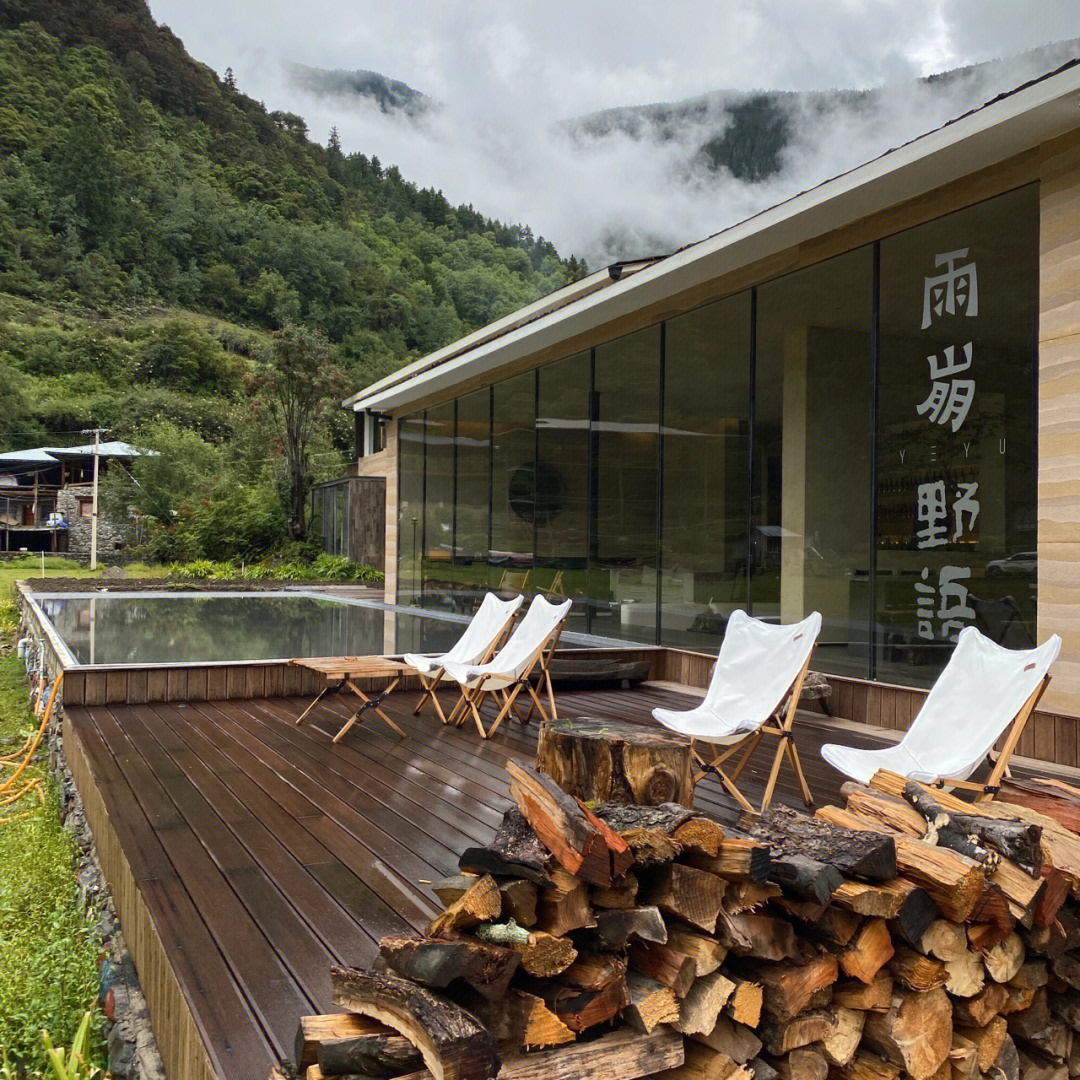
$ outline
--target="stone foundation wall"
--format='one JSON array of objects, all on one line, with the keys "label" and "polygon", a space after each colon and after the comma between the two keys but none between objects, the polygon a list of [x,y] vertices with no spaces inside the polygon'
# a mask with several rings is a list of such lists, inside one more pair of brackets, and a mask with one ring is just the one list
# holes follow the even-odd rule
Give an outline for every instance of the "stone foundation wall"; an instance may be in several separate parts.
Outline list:
[{"label": "stone foundation wall", "polygon": [[[92,499],[93,487],[89,485],[70,485],[58,493],[56,503],[57,512],[62,513],[68,522],[68,556],[86,562],[90,560],[91,544],[91,518],[79,516],[80,500]],[[126,539],[124,528],[111,522],[99,512],[98,527],[98,560],[105,562],[113,561],[121,555]]]}]

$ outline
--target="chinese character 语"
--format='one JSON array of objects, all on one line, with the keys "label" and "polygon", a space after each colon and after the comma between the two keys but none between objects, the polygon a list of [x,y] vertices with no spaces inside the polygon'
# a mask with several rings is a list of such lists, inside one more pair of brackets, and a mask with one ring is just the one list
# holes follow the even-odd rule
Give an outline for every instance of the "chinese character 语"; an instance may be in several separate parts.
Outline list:
[{"label": "chinese character \u8bed", "polygon": [[934,640],[933,614],[935,587],[929,583],[929,568],[927,567],[922,570],[920,575],[921,581],[915,583],[914,587],[917,594],[917,633],[920,638]]},{"label": "chinese character \u8bed", "polygon": [[967,515],[967,532],[973,531],[980,512],[980,505],[977,496],[979,486],[977,482],[958,482],[957,489],[952,507],[955,521],[955,526],[951,539],[955,541],[961,537],[964,531],[964,515]]},{"label": "chinese character \u8bed", "polygon": [[958,633],[966,624],[965,620],[974,619],[974,610],[968,604],[968,587],[960,582],[970,578],[971,571],[969,567],[946,566],[941,569],[939,577],[939,589],[941,605],[937,612],[938,618],[942,620],[941,637],[954,642]]},{"label": "chinese character \u8bed", "polygon": [[955,360],[955,346],[951,345],[946,347],[943,351],[943,361],[939,361],[937,354],[932,354],[926,358],[930,366],[930,378],[935,381],[951,377],[970,368],[972,357],[972,342],[969,341],[961,347],[963,359]]},{"label": "chinese character \u8bed", "polygon": [[967,257],[968,247],[949,252],[936,254],[934,258],[936,268],[944,268],[943,273],[924,277],[923,315],[921,329],[927,329],[931,324],[932,318],[954,314],[961,309],[966,316],[978,316],[978,293],[976,263],[972,262],[957,266],[956,261]]},{"label": "chinese character \u8bed", "polygon": [[951,422],[953,432],[957,432],[964,422],[970,409],[975,390],[975,379],[955,379],[949,382],[941,381],[934,382],[929,396],[915,408],[920,415],[929,414],[930,422],[943,425]]},{"label": "chinese character \u8bed", "polygon": [[946,544],[947,527],[945,523],[947,516],[945,481],[940,481],[918,484],[917,491],[916,519],[923,526],[916,532],[917,545],[919,549],[937,547]]}]

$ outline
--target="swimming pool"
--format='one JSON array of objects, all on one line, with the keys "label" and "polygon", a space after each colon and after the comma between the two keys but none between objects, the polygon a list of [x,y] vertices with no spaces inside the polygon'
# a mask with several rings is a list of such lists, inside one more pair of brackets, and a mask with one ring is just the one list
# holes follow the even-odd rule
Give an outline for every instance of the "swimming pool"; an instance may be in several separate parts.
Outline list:
[{"label": "swimming pool", "polygon": [[[188,664],[285,660],[296,657],[389,654],[445,651],[461,633],[466,616],[389,605],[372,600],[331,596],[313,591],[293,590],[276,592],[222,593],[129,592],[37,593],[32,597],[66,649],[65,666]],[[606,639],[568,633],[561,638],[564,644],[582,647],[611,645]]]}]

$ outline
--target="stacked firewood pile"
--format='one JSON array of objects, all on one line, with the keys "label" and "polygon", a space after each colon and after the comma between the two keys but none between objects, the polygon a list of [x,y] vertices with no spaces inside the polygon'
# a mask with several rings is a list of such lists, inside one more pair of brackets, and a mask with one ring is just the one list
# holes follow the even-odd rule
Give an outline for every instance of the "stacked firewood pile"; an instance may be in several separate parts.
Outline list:
[{"label": "stacked firewood pile", "polygon": [[334,1076],[406,1076],[410,1080],[560,1080],[627,1080],[648,1075],[674,1080],[902,1080],[1061,1080],[1080,1070],[1080,837],[1048,815],[1047,802],[1061,795],[1039,790],[1040,811],[1008,803],[971,805],[883,773],[868,787],[845,786],[846,808],[824,807],[813,818],[784,809],[718,822],[675,804],[651,807],[604,804],[587,808],[536,771],[509,764],[513,808],[490,845],[461,853],[459,874],[434,885],[446,908],[421,937],[384,938],[374,970],[334,969],[336,1016],[303,1018],[297,1040],[297,1073],[309,1080]]}]

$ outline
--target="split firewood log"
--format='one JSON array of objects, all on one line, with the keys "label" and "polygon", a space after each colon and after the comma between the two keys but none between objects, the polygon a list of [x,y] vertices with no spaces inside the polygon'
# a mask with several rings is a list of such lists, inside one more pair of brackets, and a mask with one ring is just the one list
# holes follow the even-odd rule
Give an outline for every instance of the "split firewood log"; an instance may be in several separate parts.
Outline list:
[{"label": "split firewood log", "polygon": [[896,878],[885,882],[870,883],[844,881],[831,898],[833,903],[865,917],[878,917],[895,921],[903,939],[909,942],[918,941],[925,930],[938,914],[937,906],[926,890],[903,878]]},{"label": "split firewood log", "polygon": [[[450,940],[414,937],[393,936],[383,938],[379,944],[379,968],[437,989],[445,988],[453,981],[460,980],[471,986],[484,996],[494,999],[503,996],[519,963],[519,954],[511,949],[464,937]],[[358,1069],[338,1069],[337,1073],[363,1071]]]},{"label": "split firewood log", "polygon": [[594,925],[594,914],[589,902],[588,889],[583,881],[560,867],[554,867],[550,873],[550,882],[538,891],[535,928],[557,937],[563,936],[572,930]]},{"label": "split firewood log", "polygon": [[770,915],[751,913],[730,915],[722,907],[718,917],[717,937],[736,954],[767,960],[797,959],[798,955],[793,928],[789,921]]},{"label": "split firewood log", "polygon": [[767,844],[771,854],[775,849],[786,855],[799,855],[817,862],[833,866],[843,875],[878,880],[887,880],[895,877],[897,868],[895,846],[890,836],[859,830],[851,830],[819,818],[799,813],[786,807],[773,807],[752,821],[743,818],[742,825],[753,838]]},{"label": "split firewood log", "polygon": [[1044,864],[1040,871],[1040,875],[1045,883],[1043,894],[1038,900],[1030,922],[1036,926],[1048,926],[1052,924],[1060,909],[1070,895],[1071,883],[1069,878],[1048,864]]},{"label": "split firewood log", "polygon": [[802,913],[794,909],[790,909],[794,917],[800,919],[799,935],[805,938],[825,943],[832,947],[842,950],[848,946],[863,925],[864,920],[852,911],[834,904],[829,904],[813,919],[806,919]]},{"label": "split firewood log", "polygon": [[768,878],[771,862],[767,847],[755,840],[725,837],[716,856],[688,853],[684,860],[689,864],[730,881],[745,881],[764,882]]},{"label": "split firewood log", "polygon": [[771,900],[781,898],[782,891],[779,885],[770,881],[755,882],[750,880],[736,881],[729,880],[723,903],[724,909],[730,914],[740,914],[758,910]]},{"label": "split firewood log", "polygon": [[949,973],[945,964],[941,961],[921,954],[905,945],[897,944],[895,954],[889,964],[892,973],[895,979],[910,990],[917,992],[927,992],[946,985],[949,980]]},{"label": "split firewood log", "polygon": [[580,935],[582,942],[593,948],[604,949],[618,949],[624,947],[633,940],[663,944],[668,940],[668,930],[659,909],[654,906],[644,906],[631,909],[617,909],[596,912],[595,927]]},{"label": "split firewood log", "polygon": [[657,806],[624,804],[605,802],[595,808],[596,815],[627,841],[634,853],[637,862],[642,865],[657,865],[684,851],[710,856],[717,856],[725,836],[723,827],[715,821],[676,803],[665,803]]},{"label": "split firewood log", "polygon": [[527,933],[525,942],[516,942],[511,946],[520,956],[521,969],[529,975],[542,978],[556,976],[567,970],[577,960],[578,952],[570,938],[558,937],[539,930]]},{"label": "split firewood log", "polygon": [[1018,973],[1023,965],[1026,955],[1023,941],[1018,934],[1012,933],[1004,939],[982,952],[983,960],[987,975],[996,982],[1007,983]]},{"label": "split firewood log", "polygon": [[394,975],[375,974],[334,966],[331,970],[334,1003],[346,1009],[376,1019],[404,1035],[420,1052],[427,1067],[437,1080],[495,1080],[501,1064],[492,1036],[472,1014],[421,986]]},{"label": "split firewood log", "polygon": [[505,813],[501,825],[489,845],[466,848],[459,858],[459,868],[463,871],[476,874],[488,873],[499,877],[524,878],[540,885],[548,882],[547,868],[551,861],[551,855],[537,837],[531,826],[517,808],[510,808]]},{"label": "split firewood log", "polygon": [[1001,1013],[1009,995],[1008,990],[999,984],[990,982],[986,984],[981,991],[969,998],[953,998],[953,1015],[955,1025],[983,1027]]},{"label": "split firewood log", "polygon": [[628,871],[608,887],[593,887],[590,891],[590,900],[593,908],[612,909],[627,909],[636,906],[639,883],[637,876]]},{"label": "split firewood log", "polygon": [[[1049,977],[1047,962],[1043,959],[1027,958],[1021,967],[1008,981],[1010,987],[1028,987],[1036,988],[1047,985]],[[1068,995],[1058,995],[1059,999]]]},{"label": "split firewood log", "polygon": [[[893,837],[897,863],[902,875],[926,889],[946,917],[958,922],[966,921],[985,891],[986,881],[983,869],[978,863],[950,850],[935,847],[909,837],[898,834]],[[869,831],[879,827],[853,814],[835,807],[826,806],[818,809],[816,815],[826,821],[855,830]]]},{"label": "split firewood log", "polygon": [[1019,1076],[1024,1080],[1068,1080],[1068,1068],[1064,1062],[1045,1054],[1028,1043],[1023,1046],[1017,1045],[1017,1051],[1019,1062]]},{"label": "split firewood log", "polygon": [[714,1028],[718,1015],[735,990],[735,984],[717,970],[711,974],[696,978],[685,995],[679,1002],[679,1017],[673,1024],[674,1028],[685,1035],[708,1033]]},{"label": "split firewood log", "polygon": [[531,768],[511,760],[505,765],[510,777],[510,792],[522,813],[539,839],[566,871],[589,883],[607,887],[633,865],[633,857],[627,844],[579,801],[564,793],[553,780]]},{"label": "split firewood log", "polygon": [[798,1048],[819,1042],[829,1036],[836,1028],[836,1018],[829,1009],[813,1009],[786,1021],[763,1020],[758,1029],[758,1033],[767,1052],[774,1056],[785,1055]]},{"label": "split firewood log", "polygon": [[325,1040],[362,1038],[373,1035],[396,1035],[392,1029],[376,1020],[353,1013],[337,1013],[301,1016],[294,1044],[294,1063],[298,1072],[302,1072],[318,1061],[318,1047]]},{"label": "split firewood log", "polygon": [[628,956],[631,967],[643,974],[660,982],[671,989],[680,1000],[686,996],[697,976],[695,963],[691,958],[665,945],[648,942],[635,942],[630,944]]},{"label": "split firewood log", "polygon": [[868,1048],[904,1070],[915,1080],[929,1080],[945,1062],[952,1044],[953,1010],[948,997],[943,989],[939,988],[923,993],[900,993],[895,995],[890,1009],[884,1013],[868,1013],[865,1023],[863,1041]]},{"label": "split firewood log", "polygon": [[873,983],[879,971],[894,956],[894,946],[885,919],[874,918],[866,920],[857,934],[840,956],[840,966],[844,973],[868,984]]},{"label": "split firewood log", "polygon": [[725,1051],[690,1042],[685,1044],[683,1064],[667,1071],[652,1074],[651,1080],[751,1080],[751,1071],[735,1062]]},{"label": "split firewood log", "polygon": [[887,967],[880,970],[870,985],[858,980],[839,981],[834,987],[833,996],[833,1005],[862,1011],[887,1011],[891,1004],[893,993],[893,977]]},{"label": "split firewood log", "polygon": [[736,1022],[751,1028],[756,1028],[759,1024],[763,1006],[763,988],[751,980],[742,978],[733,973],[732,979],[735,984],[735,989],[724,1008],[724,1013]]},{"label": "split firewood log", "polygon": [[1000,1014],[1006,1016],[1012,1013],[1022,1011],[1030,1007],[1035,998],[1036,988],[1024,988],[1006,987],[1006,998],[1000,1009]]},{"label": "split firewood log", "polygon": [[749,963],[738,970],[762,986],[764,1011],[774,1020],[783,1021],[793,1018],[808,1008],[818,991],[832,987],[837,979],[839,970],[836,957],[828,952],[795,962],[775,963]]},{"label": "split firewood log", "polygon": [[854,1058],[847,1065],[839,1067],[836,1071],[841,1080],[899,1080],[901,1073],[900,1067],[860,1047]]},{"label": "split firewood log", "polygon": [[986,1073],[988,1080],[1019,1080],[1020,1074],[1020,1063],[1018,1053],[1014,1043],[1010,1036],[1006,1035],[998,1056],[991,1067]]},{"label": "split firewood log", "polygon": [[708,975],[719,968],[726,958],[728,951],[727,947],[712,936],[695,931],[676,924],[670,924],[668,928],[667,943],[676,950],[694,959],[698,976]]},{"label": "split firewood log", "polygon": [[423,1067],[423,1059],[418,1049],[404,1036],[382,1034],[357,1038],[327,1039],[320,1042],[318,1049],[318,1067],[325,1076],[333,1077],[351,1074],[358,1074],[385,1077],[397,1076]]},{"label": "split firewood log", "polygon": [[466,929],[498,918],[501,912],[502,898],[495,880],[486,874],[477,878],[474,884],[429,925],[427,929],[427,936],[433,938],[438,937],[457,930]]},{"label": "split firewood log", "polygon": [[627,965],[625,960],[610,953],[598,953],[582,951],[572,965],[563,972],[560,982],[584,990],[599,990],[615,982],[625,981]]},{"label": "split firewood log", "polygon": [[[522,878],[497,882],[502,899],[502,918],[512,919],[525,928],[535,923],[535,907],[537,888],[535,882]],[[478,875],[463,873],[439,880],[433,884],[432,890],[445,906],[450,906],[459,899],[476,883]]]},{"label": "split firewood log", "polygon": [[867,1015],[866,1011],[836,1006],[833,1011],[836,1017],[836,1028],[820,1043],[823,1054],[830,1065],[837,1067],[848,1065],[855,1057],[861,1040]]},{"label": "split firewood log", "polygon": [[1059,1017],[1076,1032],[1080,1032],[1080,995],[1072,991],[1067,991],[1063,993],[1056,993],[1049,997],[1050,1008],[1054,1015]]},{"label": "split firewood log", "polygon": [[712,1049],[726,1052],[737,1064],[745,1064],[759,1055],[762,1049],[762,1043],[751,1027],[733,1020],[722,1012],[716,1019],[716,1023],[708,1033],[690,1033],[689,1038]]},{"label": "split firewood log", "polygon": [[654,905],[667,915],[674,916],[707,933],[711,933],[715,930],[726,883],[714,874],[674,862],[663,869],[644,896],[646,903]]},{"label": "split firewood log", "polygon": [[784,1057],[768,1059],[780,1080],[826,1080],[829,1070],[829,1066],[824,1054],[812,1047],[803,1047],[793,1051]]},{"label": "split firewood log", "polygon": [[946,989],[952,996],[960,998],[972,998],[983,990],[985,983],[985,970],[981,957],[973,951],[966,950],[959,957],[944,964],[947,974]]},{"label": "split firewood log", "polygon": [[917,947],[920,952],[944,962],[956,961],[968,949],[968,939],[965,925],[942,919],[936,919],[927,928],[919,940]]},{"label": "split firewood log", "polygon": [[1009,1014],[1007,1018],[1008,1032],[1018,1044],[1022,1043],[1025,1049],[1034,1047],[1062,1061],[1070,1054],[1073,1032],[1063,1020],[1051,1012],[1047,990],[1040,987],[1028,1009]]},{"label": "split firewood log", "polygon": [[522,1049],[531,1050],[561,1046],[575,1041],[577,1035],[559,1019],[542,998],[534,994],[512,987],[499,1001],[492,1001],[476,996],[467,1001],[470,1010],[478,1017],[495,1039],[500,1050],[507,1056]]},{"label": "split firewood log", "polygon": [[954,1038],[958,1036],[966,1040],[975,1047],[977,1066],[980,1073],[985,1073],[992,1067],[999,1056],[1007,1036],[1007,1021],[1003,1016],[993,1017],[984,1027],[975,1027],[954,1025]]},{"label": "split firewood log", "polygon": [[660,1024],[671,1024],[679,1018],[679,1004],[672,989],[657,981],[636,971],[629,971],[626,976],[626,986],[629,1002],[622,1015],[629,1024],[637,1030],[650,1033]]},{"label": "split firewood log", "polygon": [[551,1011],[572,1031],[579,1033],[597,1025],[606,1023],[618,1016],[629,1001],[624,978],[622,974],[597,989],[580,989],[566,983],[564,978],[545,981],[536,985],[538,996],[542,997]]}]

